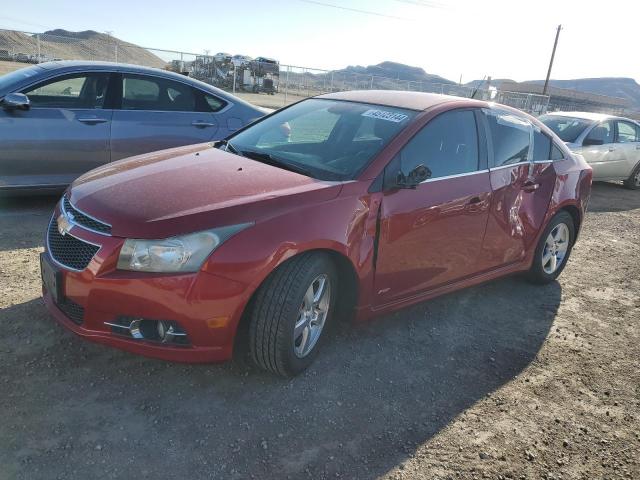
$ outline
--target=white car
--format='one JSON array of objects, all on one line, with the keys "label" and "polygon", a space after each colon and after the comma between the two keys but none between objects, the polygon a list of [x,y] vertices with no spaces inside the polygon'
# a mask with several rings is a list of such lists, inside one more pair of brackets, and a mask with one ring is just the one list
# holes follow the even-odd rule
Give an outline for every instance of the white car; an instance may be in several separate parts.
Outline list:
[{"label": "white car", "polygon": [[624,182],[625,187],[632,189],[640,189],[640,123],[627,118],[603,114],[584,112],[554,112],[538,118],[563,140],[572,151],[582,155],[593,169],[593,179],[600,181],[616,180]]}]

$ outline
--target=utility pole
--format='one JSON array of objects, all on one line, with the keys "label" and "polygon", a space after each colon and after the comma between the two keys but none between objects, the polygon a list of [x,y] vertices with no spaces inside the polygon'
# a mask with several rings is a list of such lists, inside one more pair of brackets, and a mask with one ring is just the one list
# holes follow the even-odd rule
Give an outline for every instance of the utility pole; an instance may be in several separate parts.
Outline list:
[{"label": "utility pole", "polygon": [[556,34],[554,44],[550,61],[546,78],[544,85],[542,94],[545,95],[547,94],[548,86],[553,64],[557,46],[560,33],[561,29],[562,29],[562,25],[558,25]]}]

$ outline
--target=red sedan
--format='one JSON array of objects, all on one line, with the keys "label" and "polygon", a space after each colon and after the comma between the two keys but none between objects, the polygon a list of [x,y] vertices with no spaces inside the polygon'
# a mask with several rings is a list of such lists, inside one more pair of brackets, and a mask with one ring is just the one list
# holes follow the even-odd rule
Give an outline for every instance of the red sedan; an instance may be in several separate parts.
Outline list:
[{"label": "red sedan", "polygon": [[329,324],[349,315],[361,320],[497,277],[524,271],[536,283],[552,282],[565,267],[582,222],[591,187],[592,171],[581,157],[572,154],[548,128],[530,116],[512,108],[474,100],[412,92],[362,91],[322,95],[282,109],[216,144],[202,144],[143,155],[93,170],[72,184],[54,211],[41,260],[45,304],[61,324],[84,338],[140,354],[173,361],[206,362],[230,359],[235,345],[244,342],[257,366],[284,375],[296,375],[312,362]]}]

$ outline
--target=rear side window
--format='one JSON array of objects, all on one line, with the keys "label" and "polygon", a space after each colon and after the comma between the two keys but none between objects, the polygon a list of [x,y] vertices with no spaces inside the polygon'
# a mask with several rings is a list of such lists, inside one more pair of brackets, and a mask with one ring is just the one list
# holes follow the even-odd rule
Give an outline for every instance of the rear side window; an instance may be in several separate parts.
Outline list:
[{"label": "rear side window", "polygon": [[39,108],[94,109],[103,108],[106,96],[109,77],[109,73],[95,73],[93,74],[83,74],[69,75],[48,80],[37,85],[26,89],[21,92],[28,96],[32,107]]},{"label": "rear side window", "polygon": [[551,147],[552,143],[550,138],[547,135],[540,131],[534,130],[534,140],[533,157],[534,161],[543,161],[551,159]]},{"label": "rear side window", "polygon": [[[223,109],[227,104],[227,102],[219,98],[209,94],[202,93],[204,100],[203,108],[196,108],[199,110],[206,111],[217,112]],[[196,91],[196,95],[200,94]]]},{"label": "rear side window", "polygon": [[638,127],[632,123],[623,121],[618,121],[617,124],[618,131],[617,142],[620,143],[629,143],[638,141]]},{"label": "rear side window", "polygon": [[422,165],[426,166],[431,172],[430,178],[435,178],[477,171],[479,162],[478,145],[478,139],[475,116],[472,110],[455,110],[441,114],[432,120],[407,143],[400,154],[401,171],[406,175],[417,166]]},{"label": "rear side window", "polygon": [[127,110],[175,111],[196,111],[196,101],[193,89],[188,85],[157,77],[130,75],[125,74],[122,78],[122,109]]},{"label": "rear side window", "polygon": [[554,144],[552,145],[551,154],[551,160],[561,160],[565,158],[564,152],[556,145]]},{"label": "rear side window", "polygon": [[491,110],[484,110],[488,123],[493,150],[493,167],[497,167],[525,162],[527,162],[530,148],[532,125],[526,120],[509,113],[498,112]]}]

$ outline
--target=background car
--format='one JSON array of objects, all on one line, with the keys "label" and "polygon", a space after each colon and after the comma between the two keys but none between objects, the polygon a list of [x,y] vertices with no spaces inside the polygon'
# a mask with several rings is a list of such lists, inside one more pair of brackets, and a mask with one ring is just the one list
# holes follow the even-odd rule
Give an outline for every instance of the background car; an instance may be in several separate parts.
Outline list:
[{"label": "background car", "polygon": [[471,285],[516,272],[525,272],[534,283],[550,283],[563,271],[578,234],[591,188],[591,169],[540,122],[514,109],[481,101],[414,92],[354,91],[318,96],[277,111],[215,145],[197,145],[144,155],[87,173],[73,183],[53,213],[42,258],[45,304],[60,323],[84,338],[137,353],[177,361],[206,362],[230,359],[235,345],[245,345],[257,366],[282,375],[293,375],[305,369],[315,357],[327,326],[341,317],[362,320]]},{"label": "background car", "polygon": [[594,180],[608,180],[623,181],[626,188],[640,189],[640,123],[627,118],[587,112],[556,112],[539,117],[541,121],[557,134],[569,147],[574,152],[582,155],[593,169]]},{"label": "background car", "polygon": [[260,75],[271,74],[279,74],[279,62],[273,58],[261,57],[256,57],[251,63],[252,69]]},{"label": "background car", "polygon": [[202,82],[171,72],[150,68],[102,62],[62,62],[45,63],[19,70],[0,77],[0,192],[26,192],[60,190],[83,173],[96,167],[119,159],[152,151],[221,139],[263,115],[264,111],[230,94]]},{"label": "background car", "polygon": [[252,60],[252,57],[246,55],[236,54],[231,59],[232,64],[237,67],[248,66]]}]

